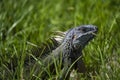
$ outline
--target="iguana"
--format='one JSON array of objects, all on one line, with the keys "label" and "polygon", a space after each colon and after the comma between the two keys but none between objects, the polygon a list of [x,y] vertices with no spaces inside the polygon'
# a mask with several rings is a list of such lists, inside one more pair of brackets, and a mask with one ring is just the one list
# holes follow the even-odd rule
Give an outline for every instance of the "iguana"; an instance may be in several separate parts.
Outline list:
[{"label": "iguana", "polygon": [[[58,38],[53,38],[51,39],[53,47],[52,45],[49,50],[48,46],[42,53],[42,48],[39,48],[37,51],[36,49],[32,51],[33,53],[32,57],[36,57],[29,60],[28,56],[27,58],[26,56],[24,67],[24,79],[33,79],[37,77],[38,77],[43,80],[48,78],[45,77],[49,74],[46,71],[49,67],[51,71],[51,73],[55,71],[55,63],[61,64],[61,67],[59,67],[63,70],[60,72],[60,76],[56,79],[59,80],[65,80],[69,79],[69,76],[72,69],[74,69],[78,71],[79,72],[85,72],[85,66],[83,62],[81,57],[82,55],[82,51],[85,46],[86,46],[89,41],[93,39],[97,32],[97,27],[93,25],[82,25],[77,27],[76,27],[69,30],[63,33],[61,40],[56,39]],[[30,69],[35,68],[32,70]],[[46,52],[47,54],[47,55],[45,54]],[[43,53],[42,55],[40,54]],[[13,67],[14,69],[14,64]],[[40,77],[39,75],[40,72]],[[34,77],[31,77],[32,76]],[[26,78],[27,77],[29,78]]]},{"label": "iguana", "polygon": [[[60,62],[61,57],[62,59],[62,63],[61,67],[62,71],[59,77],[58,76],[58,80],[64,80],[69,79],[69,76],[72,69],[76,69],[79,72],[85,72],[85,67],[81,57],[82,55],[82,51],[83,49],[89,41],[93,39],[97,32],[97,27],[93,25],[82,25],[77,27],[76,27],[69,30],[68,30],[63,39],[61,43],[60,41],[60,44],[57,44],[58,47],[52,51],[49,55],[46,55],[43,59],[42,57],[42,61],[40,58],[40,60],[42,64],[41,66],[46,67],[45,69],[49,68],[50,66],[50,68],[54,66],[54,61]],[[35,70],[34,75],[38,76],[38,73],[42,70],[40,69],[44,69],[42,67],[36,68],[39,68]],[[43,74],[45,74],[47,73],[43,71],[42,75],[44,76],[40,76],[40,78],[45,79],[46,75]],[[55,42],[57,41],[58,42],[56,39]],[[52,69],[53,71],[53,68]]]}]

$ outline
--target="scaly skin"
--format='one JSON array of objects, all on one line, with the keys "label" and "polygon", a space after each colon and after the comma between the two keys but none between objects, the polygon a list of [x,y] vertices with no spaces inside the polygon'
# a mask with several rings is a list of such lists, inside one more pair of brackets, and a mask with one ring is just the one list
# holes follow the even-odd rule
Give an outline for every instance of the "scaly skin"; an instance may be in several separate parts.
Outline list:
[{"label": "scaly skin", "polygon": [[[85,72],[85,67],[83,62],[81,58],[80,58],[82,55],[82,51],[84,47],[85,47],[88,42],[94,38],[96,31],[97,33],[97,28],[95,26],[91,25],[83,25],[78,27],[77,27],[69,30],[66,34],[63,41],[60,46],[56,48],[56,49],[52,51],[52,53],[44,58],[44,60],[42,60],[42,62],[44,67],[49,67],[47,66],[52,67],[50,66],[54,65],[54,58],[56,61],[60,60],[61,56],[62,58],[62,71],[58,79],[58,80],[62,80],[66,79],[65,80],[69,78],[69,75],[72,69],[75,69],[79,71],[80,72]],[[37,69],[35,73],[35,74],[40,71],[41,67],[40,69]],[[69,69],[74,62],[75,62],[75,63],[69,71]],[[45,76],[43,76],[42,78],[43,80]],[[78,59],[79,58],[81,59]]]}]

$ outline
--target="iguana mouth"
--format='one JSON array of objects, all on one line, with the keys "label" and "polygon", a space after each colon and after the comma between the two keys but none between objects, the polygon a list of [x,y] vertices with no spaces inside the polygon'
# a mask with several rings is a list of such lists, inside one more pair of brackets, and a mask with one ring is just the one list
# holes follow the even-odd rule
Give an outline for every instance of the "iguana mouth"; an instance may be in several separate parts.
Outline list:
[{"label": "iguana mouth", "polygon": [[95,36],[98,35],[96,33],[92,32],[91,34]]},{"label": "iguana mouth", "polygon": [[84,35],[91,34],[95,36],[96,36],[97,30],[98,29],[91,31],[90,31],[86,33],[84,33]]},{"label": "iguana mouth", "polygon": [[91,34],[92,37],[88,39],[87,43],[91,40],[96,36],[97,36],[97,31],[98,31],[97,27],[94,28],[97,28],[93,31],[90,31],[89,34]]},{"label": "iguana mouth", "polygon": [[91,31],[86,34],[91,34],[92,37],[91,37],[88,41],[92,39],[93,37],[97,36],[97,28],[93,31]]}]

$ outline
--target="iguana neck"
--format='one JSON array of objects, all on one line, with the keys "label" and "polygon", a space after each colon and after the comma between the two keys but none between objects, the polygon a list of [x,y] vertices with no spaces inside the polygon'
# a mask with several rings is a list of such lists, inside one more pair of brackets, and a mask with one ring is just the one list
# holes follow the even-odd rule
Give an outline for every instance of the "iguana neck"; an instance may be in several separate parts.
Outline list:
[{"label": "iguana neck", "polygon": [[73,49],[72,40],[70,39],[66,40],[60,45],[60,48],[58,48],[60,53],[62,54],[63,58],[65,58],[68,57],[66,58],[70,57],[72,52],[73,52]]}]

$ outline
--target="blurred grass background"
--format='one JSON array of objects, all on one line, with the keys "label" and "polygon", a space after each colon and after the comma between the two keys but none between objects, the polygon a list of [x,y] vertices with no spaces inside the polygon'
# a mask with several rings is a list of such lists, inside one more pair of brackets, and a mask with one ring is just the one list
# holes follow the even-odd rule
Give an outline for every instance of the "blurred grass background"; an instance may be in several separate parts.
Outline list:
[{"label": "blurred grass background", "polygon": [[[90,72],[90,74],[94,73],[95,75],[96,76],[91,75],[92,79],[99,80],[120,80],[120,31],[120,1],[118,0],[18,0],[20,1],[14,0],[0,0],[0,78],[4,80],[6,74],[4,70],[7,69],[5,62],[10,62],[11,58],[15,58],[13,57],[16,56],[16,63],[20,63],[17,67],[17,70],[14,74],[13,72],[8,70],[12,77],[8,76],[8,80],[13,80],[15,79],[14,75],[17,74],[17,80],[21,79],[22,74],[23,70],[23,62],[26,52],[29,48],[29,46],[25,43],[28,41],[35,44],[39,44],[43,42],[51,36],[51,32],[58,31],[65,31],[69,29],[70,28],[84,24],[92,24],[98,26],[99,31],[96,38],[84,49],[84,59],[87,67]],[[85,77],[81,77],[81,79],[85,80]]]}]

